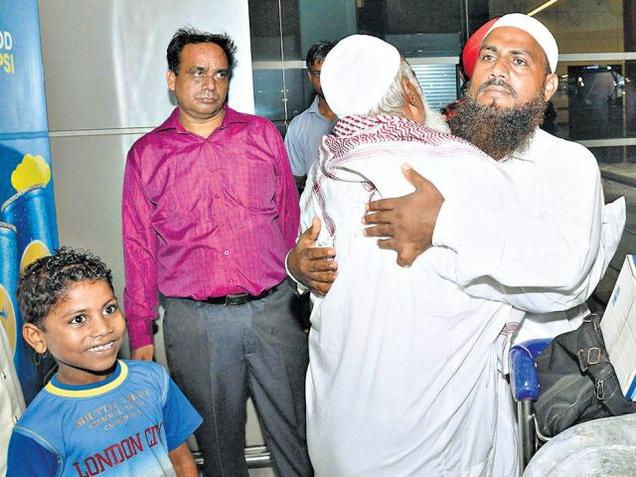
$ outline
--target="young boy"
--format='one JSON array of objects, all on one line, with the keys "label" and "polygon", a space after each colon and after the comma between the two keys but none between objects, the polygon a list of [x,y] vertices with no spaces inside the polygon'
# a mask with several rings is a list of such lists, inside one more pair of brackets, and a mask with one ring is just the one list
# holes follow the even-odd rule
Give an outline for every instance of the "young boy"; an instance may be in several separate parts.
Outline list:
[{"label": "young boy", "polygon": [[28,267],[21,276],[18,292],[19,305],[24,320],[23,337],[40,354],[50,352],[60,367],[55,376],[35,398],[14,428],[9,445],[8,476],[145,476],[198,476],[196,466],[185,441],[201,423],[202,419],[161,366],[151,362],[116,360],[125,332],[125,322],[113,290],[111,272],[101,260],[89,253],[63,247],[53,255],[39,259]]}]

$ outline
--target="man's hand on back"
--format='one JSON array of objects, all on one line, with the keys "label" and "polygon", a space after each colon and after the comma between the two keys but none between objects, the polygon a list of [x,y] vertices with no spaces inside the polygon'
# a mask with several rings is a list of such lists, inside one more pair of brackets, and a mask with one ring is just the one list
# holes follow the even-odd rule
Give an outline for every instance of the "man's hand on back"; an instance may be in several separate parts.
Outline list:
[{"label": "man's hand on back", "polygon": [[410,266],[416,258],[431,246],[433,233],[439,212],[444,198],[434,184],[419,174],[409,166],[405,164],[402,168],[403,173],[409,182],[415,187],[415,191],[403,197],[387,199],[370,202],[367,207],[367,213],[363,219],[363,223],[370,225],[364,232],[366,236],[379,237],[387,237],[378,240],[378,246],[383,249],[390,249],[398,252],[397,263],[401,266]]},{"label": "man's hand on back", "polygon": [[330,247],[316,247],[316,241],[320,232],[321,224],[319,218],[314,218],[311,227],[306,230],[299,238],[295,247],[289,254],[287,263],[288,269],[292,276],[298,281],[312,290],[316,294],[323,295],[328,292],[337,275],[337,264],[335,260],[336,250]]}]

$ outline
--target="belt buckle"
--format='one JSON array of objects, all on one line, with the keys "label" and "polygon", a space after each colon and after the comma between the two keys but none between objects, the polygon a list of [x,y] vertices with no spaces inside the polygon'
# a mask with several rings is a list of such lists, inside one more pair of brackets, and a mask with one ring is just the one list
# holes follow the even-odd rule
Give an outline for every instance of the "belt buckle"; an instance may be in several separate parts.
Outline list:
[{"label": "belt buckle", "polygon": [[236,305],[241,305],[247,302],[249,300],[246,300],[250,295],[246,293],[242,293],[244,294],[228,295],[225,298],[225,306]]},{"label": "belt buckle", "polygon": [[280,283],[274,286],[261,292],[258,296],[254,296],[248,293],[237,294],[233,295],[226,295],[224,298],[224,302],[225,306],[234,305],[242,305],[249,302],[254,300],[258,300],[267,297],[279,289]]}]

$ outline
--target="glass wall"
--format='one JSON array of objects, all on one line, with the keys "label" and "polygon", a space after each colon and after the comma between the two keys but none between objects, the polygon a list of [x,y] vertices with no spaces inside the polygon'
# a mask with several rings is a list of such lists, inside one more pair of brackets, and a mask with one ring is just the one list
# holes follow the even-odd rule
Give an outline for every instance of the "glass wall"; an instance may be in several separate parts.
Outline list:
[{"label": "glass wall", "polygon": [[313,92],[306,78],[304,58],[310,46],[319,41],[335,41],[354,33],[364,33],[380,37],[396,46],[412,64],[430,103],[436,107],[441,107],[456,99],[459,88],[457,66],[465,32],[462,2],[439,2],[415,0],[403,1],[377,0],[325,0],[318,2],[311,0],[250,0],[249,5],[251,26],[255,100],[256,112],[269,118],[284,132],[286,124],[310,104]]},{"label": "glass wall", "polygon": [[310,45],[319,40],[336,40],[356,32],[377,36],[395,45],[412,65],[430,104],[440,108],[457,98],[462,86],[460,54],[467,37],[490,18],[514,12],[532,14],[554,33],[560,48],[559,89],[551,101],[549,121],[545,125],[553,134],[582,143],[595,154],[603,175],[606,201],[625,195],[628,205],[627,225],[621,245],[604,280],[599,286],[594,298],[600,308],[607,301],[625,254],[636,250],[636,177],[636,0],[450,0],[442,2],[435,0],[251,0],[249,4],[252,38],[255,101],[257,113],[272,119],[284,135],[287,123],[308,106],[312,98],[312,91],[304,73],[304,56]]}]

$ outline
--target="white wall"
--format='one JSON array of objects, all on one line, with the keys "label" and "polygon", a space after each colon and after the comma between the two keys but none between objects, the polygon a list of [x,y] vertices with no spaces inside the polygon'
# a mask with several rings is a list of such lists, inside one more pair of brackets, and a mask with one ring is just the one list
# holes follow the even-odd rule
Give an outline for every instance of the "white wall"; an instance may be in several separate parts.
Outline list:
[{"label": "white wall", "polygon": [[206,31],[229,33],[237,43],[238,49],[237,59],[238,63],[231,85],[229,102],[240,111],[253,112],[253,102],[249,24],[247,0],[39,0],[49,120],[51,130],[64,130],[149,127],[160,124],[173,108],[165,83],[166,62],[165,51],[171,37],[178,27],[189,24]]},{"label": "white wall", "polygon": [[[238,45],[237,63],[230,88],[229,103],[236,109],[246,112],[254,111],[248,9],[247,0],[39,0],[40,21],[56,204],[61,244],[92,249],[113,268],[116,290],[121,299],[124,280],[121,241],[120,202],[123,171],[127,150],[138,137],[164,120],[175,106],[165,83],[166,62],[165,50],[176,29],[187,24],[212,32],[227,32]],[[262,440],[252,409],[248,427],[248,443],[261,444]],[[158,336],[159,360],[164,362],[162,337]]]}]

